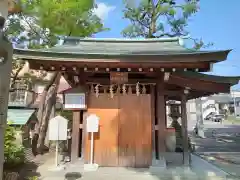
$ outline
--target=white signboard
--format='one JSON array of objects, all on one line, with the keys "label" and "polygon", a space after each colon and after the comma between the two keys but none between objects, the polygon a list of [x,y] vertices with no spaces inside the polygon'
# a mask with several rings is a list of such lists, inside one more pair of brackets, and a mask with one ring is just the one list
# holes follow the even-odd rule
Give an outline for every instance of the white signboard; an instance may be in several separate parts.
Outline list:
[{"label": "white signboard", "polygon": [[61,116],[57,116],[55,117],[51,119],[50,118],[49,125],[49,140],[57,140],[55,141],[62,140],[67,140],[67,135],[68,135],[67,131],[68,125],[68,120]]},{"label": "white signboard", "polygon": [[99,130],[99,117],[96,115],[94,114],[92,114],[88,116],[86,120],[87,122],[87,132],[98,132]]},{"label": "white signboard", "polygon": [[64,108],[69,109],[84,109],[86,108],[85,93],[71,93],[63,95],[65,96]]}]

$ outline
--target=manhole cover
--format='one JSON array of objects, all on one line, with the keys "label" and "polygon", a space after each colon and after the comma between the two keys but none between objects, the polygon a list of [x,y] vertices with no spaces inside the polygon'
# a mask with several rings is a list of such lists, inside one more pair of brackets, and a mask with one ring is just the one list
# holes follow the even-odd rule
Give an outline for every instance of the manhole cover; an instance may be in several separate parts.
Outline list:
[{"label": "manhole cover", "polygon": [[77,172],[68,172],[70,173],[66,173],[65,178],[67,180],[77,180],[81,178],[82,177],[81,173]]}]

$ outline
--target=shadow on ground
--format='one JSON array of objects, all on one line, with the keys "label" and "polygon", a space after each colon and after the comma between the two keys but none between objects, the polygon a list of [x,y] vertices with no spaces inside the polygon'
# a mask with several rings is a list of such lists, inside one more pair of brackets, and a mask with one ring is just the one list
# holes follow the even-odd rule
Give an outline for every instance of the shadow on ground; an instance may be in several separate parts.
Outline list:
[{"label": "shadow on ground", "polygon": [[37,172],[38,165],[33,162],[29,162],[25,164],[22,169],[19,173],[20,177],[21,180],[29,180],[29,178],[38,177],[40,177],[40,173]]}]

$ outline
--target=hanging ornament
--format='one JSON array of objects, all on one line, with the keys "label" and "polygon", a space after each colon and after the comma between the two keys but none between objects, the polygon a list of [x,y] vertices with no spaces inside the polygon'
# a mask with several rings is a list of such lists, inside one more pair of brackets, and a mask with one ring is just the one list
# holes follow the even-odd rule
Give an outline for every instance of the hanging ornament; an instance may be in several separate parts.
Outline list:
[{"label": "hanging ornament", "polygon": [[99,84],[95,86],[95,93],[96,97],[99,97]]},{"label": "hanging ornament", "polygon": [[136,93],[138,97],[140,94],[140,90],[139,83],[137,83],[136,86]]},{"label": "hanging ornament", "polygon": [[95,85],[91,84],[91,91],[90,89],[91,93],[94,93],[94,86]]},{"label": "hanging ornament", "polygon": [[128,94],[132,94],[132,89],[131,85],[129,85],[128,92]]},{"label": "hanging ornament", "polygon": [[144,84],[142,87],[142,94],[146,94],[146,86]]},{"label": "hanging ornament", "polygon": [[125,83],[122,87],[122,90],[123,94],[126,94],[127,88],[126,90],[126,86]]},{"label": "hanging ornament", "polygon": [[113,86],[114,85],[110,85],[110,91],[109,89],[110,93],[110,97],[113,98],[114,97]]}]

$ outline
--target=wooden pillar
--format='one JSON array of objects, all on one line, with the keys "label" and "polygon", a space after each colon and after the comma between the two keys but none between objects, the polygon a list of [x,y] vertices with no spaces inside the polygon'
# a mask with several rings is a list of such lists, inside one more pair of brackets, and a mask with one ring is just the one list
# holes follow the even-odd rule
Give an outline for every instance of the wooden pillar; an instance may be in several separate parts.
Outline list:
[{"label": "wooden pillar", "polygon": [[83,159],[87,158],[85,156],[85,147],[86,141],[85,143],[86,139],[87,132],[86,129],[86,120],[89,114],[86,112],[88,111],[84,112],[83,113],[82,131],[82,154],[81,159],[85,160]]},{"label": "wooden pillar", "polygon": [[157,90],[156,97],[157,99],[156,104],[157,112],[156,114],[158,122],[157,126],[158,132],[158,145],[159,159],[161,160],[163,157],[165,152],[166,152],[165,138],[166,136],[165,137],[166,130],[165,132],[166,126],[166,110],[165,105],[166,107],[164,92],[164,84],[163,80],[159,80],[157,84]]},{"label": "wooden pillar", "polygon": [[71,149],[71,162],[75,162],[79,157],[78,158],[79,154],[79,137],[80,121],[80,111],[74,111],[73,114],[72,131]]},{"label": "wooden pillar", "polygon": [[187,100],[187,96],[184,92],[184,94],[182,94],[181,99],[181,112],[182,128],[183,145],[183,162],[185,166],[189,166],[190,161],[189,156],[190,155],[189,152],[189,148],[188,135],[187,118],[187,111],[186,106]]},{"label": "wooden pillar", "polygon": [[[155,93],[155,86],[151,86],[150,89],[151,87],[151,111],[152,109],[151,113],[152,129],[152,160],[155,161],[156,161],[156,149],[155,134],[156,130],[155,127],[155,122],[156,118],[155,113],[155,96],[156,98]],[[153,165],[153,162],[152,163]]]}]

